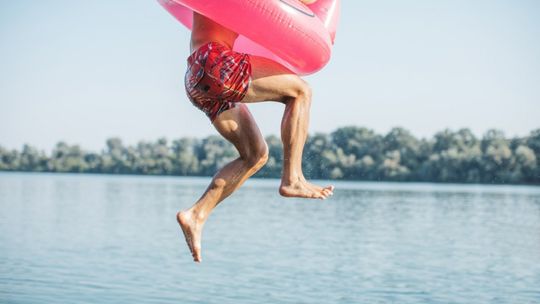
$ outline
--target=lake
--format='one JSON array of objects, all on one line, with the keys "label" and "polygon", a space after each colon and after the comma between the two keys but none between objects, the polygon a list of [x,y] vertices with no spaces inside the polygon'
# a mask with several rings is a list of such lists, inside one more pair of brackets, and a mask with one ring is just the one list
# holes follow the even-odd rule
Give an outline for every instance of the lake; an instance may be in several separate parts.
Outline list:
[{"label": "lake", "polygon": [[325,201],[281,198],[277,192],[278,180],[252,180],[216,209],[205,226],[203,237],[203,263],[194,264],[175,219],[176,212],[191,205],[207,186],[208,178],[154,177],[59,174],[0,173],[0,303],[371,303],[540,303],[540,187],[512,186],[335,182],[335,196]]}]

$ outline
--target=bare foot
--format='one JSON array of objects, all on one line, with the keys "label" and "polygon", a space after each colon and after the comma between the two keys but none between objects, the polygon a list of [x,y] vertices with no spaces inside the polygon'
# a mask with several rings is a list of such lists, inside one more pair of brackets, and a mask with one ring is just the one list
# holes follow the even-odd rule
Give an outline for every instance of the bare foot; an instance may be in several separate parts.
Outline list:
[{"label": "bare foot", "polygon": [[202,225],[198,223],[190,211],[182,211],[177,213],[177,220],[182,230],[187,244],[190,250],[192,255],[195,262],[202,262],[201,253],[201,239]]},{"label": "bare foot", "polygon": [[321,187],[310,183],[304,180],[299,180],[293,183],[284,183],[283,180],[280,187],[279,192],[282,196],[289,197],[311,198],[318,199],[325,199],[333,194],[334,186]]}]

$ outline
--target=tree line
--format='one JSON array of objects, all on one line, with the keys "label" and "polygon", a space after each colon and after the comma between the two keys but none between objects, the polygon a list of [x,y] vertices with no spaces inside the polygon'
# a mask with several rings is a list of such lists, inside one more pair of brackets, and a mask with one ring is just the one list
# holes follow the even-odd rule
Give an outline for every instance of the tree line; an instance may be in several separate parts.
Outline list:
[{"label": "tree line", "polygon": [[[306,177],[320,179],[338,179],[372,181],[411,181],[428,182],[540,184],[540,128],[522,138],[506,138],[503,132],[491,129],[478,139],[469,129],[445,130],[437,133],[430,139],[418,139],[404,128],[394,128],[383,135],[366,128],[352,126],[340,128],[329,134],[317,133],[309,137],[304,149],[304,172]],[[153,142],[142,141],[134,145],[126,145],[118,138],[111,138],[106,141],[106,147],[100,152],[83,150],[80,146],[59,142],[49,154],[29,145],[24,145],[21,150],[9,150],[0,146],[0,171],[94,173],[191,176],[210,176],[226,163],[239,156],[233,146],[219,136],[210,136],[202,139],[182,138],[170,142],[163,138]],[[278,137],[269,135],[266,139],[269,149],[269,161],[256,176],[276,178],[280,177],[282,164],[282,144]]]}]

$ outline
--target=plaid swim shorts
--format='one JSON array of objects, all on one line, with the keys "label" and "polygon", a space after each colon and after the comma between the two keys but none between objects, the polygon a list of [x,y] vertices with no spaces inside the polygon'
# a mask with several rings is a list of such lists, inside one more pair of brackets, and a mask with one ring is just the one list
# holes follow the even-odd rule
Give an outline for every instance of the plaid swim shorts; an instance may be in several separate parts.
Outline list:
[{"label": "plaid swim shorts", "polygon": [[238,103],[244,98],[251,80],[251,67],[249,55],[233,51],[227,47],[215,42],[211,42],[200,47],[192,54],[188,58],[188,68],[185,77],[185,85],[187,94],[190,100],[194,105],[205,113],[210,119],[213,122],[219,114],[229,109],[236,107]]}]

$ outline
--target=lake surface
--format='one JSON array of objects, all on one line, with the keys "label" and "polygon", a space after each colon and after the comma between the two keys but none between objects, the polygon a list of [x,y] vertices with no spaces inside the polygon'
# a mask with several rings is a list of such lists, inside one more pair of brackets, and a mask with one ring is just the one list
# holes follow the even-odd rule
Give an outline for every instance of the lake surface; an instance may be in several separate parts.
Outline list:
[{"label": "lake surface", "polygon": [[203,237],[203,264],[194,264],[175,220],[175,212],[191,205],[206,187],[209,178],[134,177],[126,176],[0,173],[0,303],[360,303],[540,303],[540,187],[336,182],[335,196],[325,202],[282,198],[277,193],[278,180],[252,180],[215,210],[206,225]]}]

